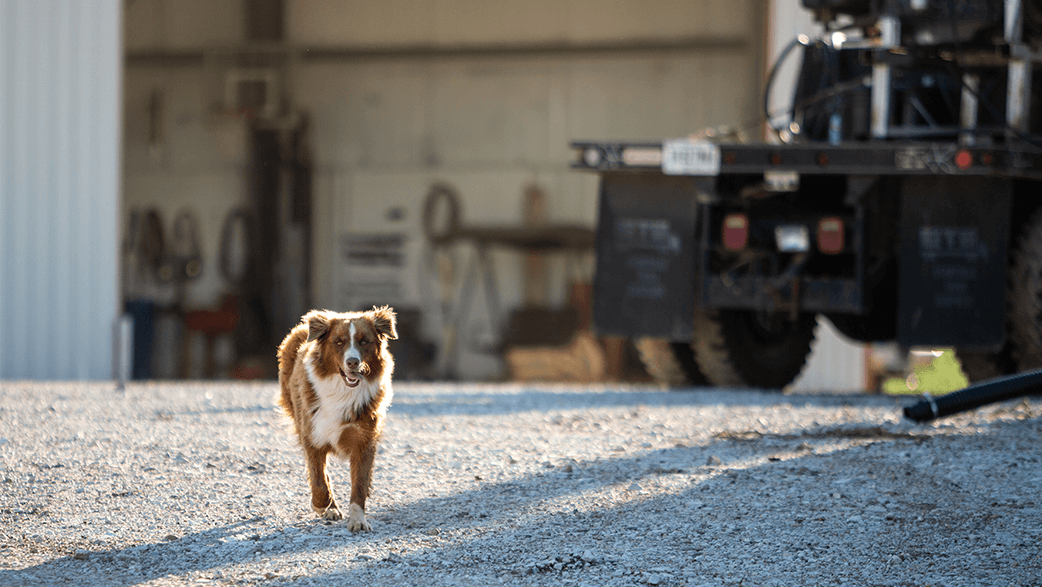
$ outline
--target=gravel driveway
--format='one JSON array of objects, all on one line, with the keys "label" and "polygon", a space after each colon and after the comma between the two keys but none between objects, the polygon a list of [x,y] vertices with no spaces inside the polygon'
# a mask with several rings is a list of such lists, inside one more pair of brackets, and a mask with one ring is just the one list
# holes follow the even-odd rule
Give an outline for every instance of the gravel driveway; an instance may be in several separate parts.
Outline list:
[{"label": "gravel driveway", "polygon": [[[119,394],[111,384],[1,382],[0,387],[0,585],[391,585],[860,585],[1042,585],[1042,398],[1012,401],[920,426],[902,420],[900,408],[915,400],[865,395],[792,395],[712,390],[669,392],[651,388],[420,384],[397,383],[368,508],[374,532],[353,535],[344,524],[319,521],[310,510],[301,454],[273,403],[275,384],[136,384]],[[339,495],[348,494],[347,466],[334,462],[330,472]]]}]

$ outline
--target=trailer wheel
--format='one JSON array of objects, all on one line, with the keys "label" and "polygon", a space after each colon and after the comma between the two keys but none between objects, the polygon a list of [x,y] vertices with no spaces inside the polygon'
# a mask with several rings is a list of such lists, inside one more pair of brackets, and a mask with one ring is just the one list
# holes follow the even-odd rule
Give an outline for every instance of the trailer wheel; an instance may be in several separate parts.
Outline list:
[{"label": "trailer wheel", "polygon": [[695,325],[694,354],[701,371],[712,384],[720,386],[768,388],[779,390],[796,378],[804,366],[815,336],[816,319],[813,314],[799,314],[796,320],[791,320],[787,313],[770,313],[742,310],[704,310],[696,312]]},{"label": "trailer wheel", "polygon": [[971,384],[1015,373],[1017,372],[1016,366],[1011,354],[1008,343],[999,353],[989,353],[973,351],[965,351],[956,349],[956,355],[960,363],[963,373]]},{"label": "trailer wheel", "polygon": [[1008,306],[1010,315],[1009,323],[1009,340],[1016,365],[1021,371],[1042,367],[1042,300],[1042,210],[1032,216],[1021,235],[1013,260],[1009,290]]},{"label": "trailer wheel", "polygon": [[692,347],[685,343],[677,343],[662,339],[645,337],[637,339],[634,344],[642,363],[650,376],[658,383],[670,387],[704,386],[708,384],[708,380],[701,372],[695,360]]}]

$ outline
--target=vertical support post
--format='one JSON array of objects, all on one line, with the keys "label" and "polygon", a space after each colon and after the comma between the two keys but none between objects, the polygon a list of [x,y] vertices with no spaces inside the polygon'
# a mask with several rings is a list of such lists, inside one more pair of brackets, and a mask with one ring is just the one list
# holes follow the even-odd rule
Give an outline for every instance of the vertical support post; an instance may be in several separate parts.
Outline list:
[{"label": "vertical support post", "polygon": [[1008,67],[1006,123],[1012,133],[1026,133],[1028,129],[1030,109],[1030,92],[1032,81],[1032,62],[1024,58],[1022,42],[1023,26],[1023,14],[1020,0],[1004,0],[1004,29],[1005,41],[1009,44],[1012,57]]},{"label": "vertical support post", "polygon": [[[976,129],[978,120],[978,110],[979,75],[967,73],[963,76],[961,97],[960,120],[960,127],[964,129]],[[960,143],[964,145],[972,145],[976,143],[976,134],[972,132],[964,132],[960,134]]]},{"label": "vertical support post", "polygon": [[[871,103],[871,133],[873,138],[888,138],[891,115],[891,65],[877,62],[873,65]],[[879,22],[881,34],[881,45],[879,53],[900,46],[900,21],[893,15],[882,16]]]},{"label": "vertical support post", "polygon": [[132,371],[133,355],[133,332],[134,320],[130,314],[119,314],[113,322],[113,371],[112,376],[117,385],[117,391],[123,391]]},{"label": "vertical support post", "polygon": [[1022,13],[1020,0],[1004,0],[1004,33],[1005,41],[1010,44],[1020,43],[1022,40]]},{"label": "vertical support post", "polygon": [[1014,59],[1009,66],[1009,74],[1007,104],[1007,124],[1011,130],[1021,133],[1026,133],[1028,129],[1029,117],[1029,95],[1032,75],[1031,63],[1020,59]]}]

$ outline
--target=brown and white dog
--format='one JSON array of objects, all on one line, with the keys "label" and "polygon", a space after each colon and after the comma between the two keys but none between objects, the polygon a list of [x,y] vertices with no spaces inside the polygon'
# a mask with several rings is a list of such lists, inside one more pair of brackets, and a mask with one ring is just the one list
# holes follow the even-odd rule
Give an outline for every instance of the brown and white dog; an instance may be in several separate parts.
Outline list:
[{"label": "brown and white dog", "polygon": [[311,493],[311,507],[324,519],[337,520],[344,518],[333,495],[325,468],[329,453],[350,462],[351,492],[348,513],[348,528],[352,531],[372,530],[365,516],[365,504],[370,491],[374,458],[386,411],[392,400],[393,359],[387,348],[387,339],[397,339],[395,312],[387,306],[366,312],[339,313],[314,310],[303,316],[302,322],[286,336],[278,351],[280,390],[279,402],[293,422],[304,452]]}]

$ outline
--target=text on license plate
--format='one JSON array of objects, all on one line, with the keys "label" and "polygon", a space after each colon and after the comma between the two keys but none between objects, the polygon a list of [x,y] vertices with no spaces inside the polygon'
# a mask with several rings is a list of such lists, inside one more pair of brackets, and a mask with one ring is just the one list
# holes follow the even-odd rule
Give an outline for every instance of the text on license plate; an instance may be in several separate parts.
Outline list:
[{"label": "text on license plate", "polygon": [[705,175],[714,176],[720,174],[721,164],[720,145],[708,142],[684,139],[663,141],[662,158],[662,172],[668,175]]}]

